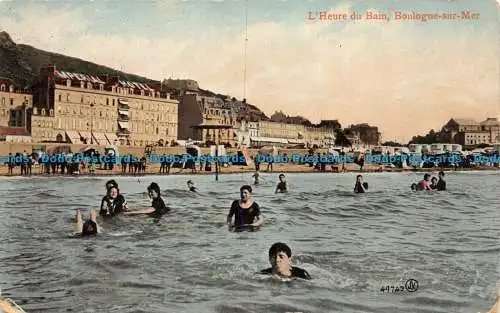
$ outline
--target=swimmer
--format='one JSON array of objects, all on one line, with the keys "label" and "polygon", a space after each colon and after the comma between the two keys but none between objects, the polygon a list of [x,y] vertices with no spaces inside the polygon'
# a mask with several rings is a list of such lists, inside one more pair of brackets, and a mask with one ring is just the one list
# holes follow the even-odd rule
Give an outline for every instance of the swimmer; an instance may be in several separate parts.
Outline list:
[{"label": "swimmer", "polygon": [[357,175],[354,190],[355,193],[365,193],[368,188],[368,183],[364,182],[363,181],[363,176],[361,175]]},{"label": "swimmer", "polygon": [[292,254],[291,250],[286,244],[278,242],[278,243],[273,244],[269,250],[269,261],[272,267],[261,271],[260,274],[268,274],[277,275],[284,278],[290,278],[295,277],[310,280],[311,278],[309,274],[306,270],[296,267],[292,266],[292,262],[291,258]]},{"label": "swimmer", "polygon": [[275,193],[279,193],[277,192],[283,193],[287,192],[287,184],[285,179],[285,175],[284,174],[280,174],[279,177],[279,182],[276,188]]},{"label": "swimmer", "polygon": [[259,184],[259,171],[257,171],[253,174],[252,178],[254,178],[254,184],[257,185]]},{"label": "swimmer", "polygon": [[197,188],[195,187],[194,186],[194,182],[193,184],[192,180],[188,180],[187,183],[187,185],[189,189],[189,191],[193,192],[197,192]]},{"label": "swimmer", "polygon": [[[263,218],[262,218],[259,205],[255,201],[254,203],[251,193],[252,193],[252,189],[249,185],[245,185],[240,188],[240,200],[234,200],[232,204],[228,215],[227,216],[227,223],[230,228],[239,228],[249,226],[257,227],[263,225]],[[232,220],[233,214],[235,218],[234,224],[232,224]]]},{"label": "swimmer", "polygon": [[417,191],[417,185],[418,184],[414,183],[411,185],[411,190],[413,191]]},{"label": "swimmer", "polygon": [[123,214],[127,215],[148,214],[153,217],[159,217],[171,210],[167,207],[161,197],[160,188],[157,183],[152,182],[147,188],[149,197],[152,199],[152,207],[134,211],[127,211]]},{"label": "swimmer", "polygon": [[438,175],[439,177],[439,181],[437,183],[437,190],[440,191],[445,191],[446,189],[446,182],[444,178],[445,174],[443,171],[440,171]]},{"label": "swimmer", "polygon": [[436,190],[437,189],[437,185],[438,179],[436,177],[432,177],[430,187],[432,190]]},{"label": "swimmer", "polygon": [[111,180],[106,183],[107,195],[102,198],[100,210],[99,215],[104,216],[111,217],[123,212],[124,211],[128,211],[127,203],[124,197],[119,193],[118,184],[113,180]]},{"label": "swimmer", "polygon": [[424,179],[420,181],[419,182],[417,186],[417,191],[427,190],[428,191],[432,191],[432,190],[429,185],[430,174],[425,174],[424,177]]},{"label": "swimmer", "polygon": [[89,219],[84,222],[83,221],[82,216],[80,210],[77,210],[76,217],[76,235],[84,237],[85,236],[89,236],[98,234],[100,231],[99,227],[96,221],[96,211],[93,209],[91,212]]}]

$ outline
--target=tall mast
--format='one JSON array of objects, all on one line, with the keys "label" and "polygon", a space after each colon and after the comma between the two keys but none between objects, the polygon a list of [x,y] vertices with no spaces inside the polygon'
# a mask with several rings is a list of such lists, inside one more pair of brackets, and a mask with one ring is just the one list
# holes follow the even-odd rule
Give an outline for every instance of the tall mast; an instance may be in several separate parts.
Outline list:
[{"label": "tall mast", "polygon": [[245,7],[245,33],[244,52],[244,74],[243,81],[244,79],[243,94],[243,98],[246,99],[247,85],[247,52],[248,32],[248,0],[246,0]]}]

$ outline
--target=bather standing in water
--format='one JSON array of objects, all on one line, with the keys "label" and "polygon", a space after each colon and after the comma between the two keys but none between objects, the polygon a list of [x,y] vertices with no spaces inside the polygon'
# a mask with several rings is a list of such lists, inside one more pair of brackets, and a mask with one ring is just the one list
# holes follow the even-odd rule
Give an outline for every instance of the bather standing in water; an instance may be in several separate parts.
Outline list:
[{"label": "bather standing in water", "polygon": [[361,175],[357,175],[354,190],[355,193],[365,193],[368,188],[368,184],[367,182],[363,182],[363,176]]},{"label": "bather standing in water", "polygon": [[118,185],[115,180],[111,180],[106,183],[107,195],[102,198],[100,210],[99,214],[102,216],[111,217],[128,210],[128,206],[126,201],[124,197],[119,193]]},{"label": "bather standing in water", "polygon": [[259,184],[259,175],[260,177],[259,171],[257,171],[253,174],[252,178],[254,178],[254,184],[257,185]]},{"label": "bather standing in water", "polygon": [[152,199],[151,207],[133,211],[127,211],[123,214],[127,215],[147,214],[151,216],[156,218],[160,217],[166,213],[167,213],[171,210],[165,204],[161,197],[160,188],[157,183],[152,182],[147,188],[149,197]]},{"label": "bather standing in water", "polygon": [[279,193],[284,193],[288,192],[287,187],[288,187],[287,184],[284,174],[280,174],[279,177],[279,182],[277,185],[275,192],[276,193],[281,192]]},{"label": "bather standing in water", "polygon": [[92,209],[89,219],[87,219],[84,223],[80,210],[77,210],[76,217],[76,235],[84,237],[85,236],[97,235],[100,231],[99,227],[96,220],[96,211]]},{"label": "bather standing in water", "polygon": [[288,245],[280,242],[273,244],[269,250],[269,261],[272,267],[261,271],[260,274],[267,274],[276,275],[283,278],[290,278],[295,277],[310,280],[311,278],[309,274],[306,270],[296,267],[292,266],[292,252]]},{"label": "bather standing in water", "polygon": [[437,183],[437,190],[440,191],[445,191],[446,189],[446,182],[444,178],[445,174],[443,171],[440,171],[438,175],[439,177],[439,181]]},{"label": "bather standing in water", "polygon": [[[259,205],[253,200],[252,194],[252,189],[249,185],[245,185],[240,188],[240,200],[234,200],[232,204],[228,215],[227,216],[227,223],[230,228],[236,228],[236,230],[244,228],[249,226],[252,227],[257,227],[263,225],[263,218],[262,218]],[[234,225],[232,222],[232,217],[235,216]]]},{"label": "bather standing in water", "polygon": [[432,190],[436,190],[438,186],[437,185],[438,179],[436,177],[432,177],[430,186],[429,186]]},{"label": "bather standing in water", "polygon": [[193,182],[191,181],[193,180],[188,180],[187,184],[189,191],[193,192],[197,192],[197,188],[195,187]]}]

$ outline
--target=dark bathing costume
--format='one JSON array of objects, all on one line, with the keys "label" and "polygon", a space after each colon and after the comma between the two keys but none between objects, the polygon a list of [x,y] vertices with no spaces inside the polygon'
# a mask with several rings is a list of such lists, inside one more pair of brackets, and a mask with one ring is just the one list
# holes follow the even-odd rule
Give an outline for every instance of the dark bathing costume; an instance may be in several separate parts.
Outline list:
[{"label": "dark bathing costume", "polygon": [[154,217],[160,217],[164,214],[170,211],[170,207],[169,209],[165,204],[163,200],[159,195],[157,198],[153,199],[152,203],[152,207],[156,210],[153,212],[148,214],[151,216]]},{"label": "dark bathing costume", "polygon": [[113,199],[108,195],[104,196],[101,202],[101,208],[99,214],[102,216],[111,217],[123,212],[123,207],[125,203],[125,199],[121,194],[117,194],[119,195],[114,199]]},{"label": "dark bathing costume", "polygon": [[250,224],[254,223],[255,217],[260,216],[260,208],[256,202],[253,202],[251,206],[247,209],[243,209],[239,204],[239,200],[235,200],[232,204],[230,209],[229,216],[231,219],[234,214],[235,218],[235,227],[239,227],[245,224]]},{"label": "dark bathing costume", "polygon": [[284,193],[282,192],[287,192],[287,187],[286,182],[279,182],[277,186],[278,191]]},{"label": "dark bathing costume", "polygon": [[[291,272],[291,276],[289,277],[294,277],[310,280],[311,278],[309,274],[306,270],[296,267],[292,266]],[[268,268],[268,269],[263,270],[259,273],[262,274],[272,274],[272,268]]]},{"label": "dark bathing costume", "polygon": [[[355,192],[358,193],[364,193],[365,191],[361,188],[361,184],[360,182],[356,182],[355,188]],[[366,190],[368,187],[368,183],[364,182],[363,185],[363,186]]]},{"label": "dark bathing costume", "polygon": [[196,187],[192,186],[188,189],[191,190],[189,191],[196,192]]},{"label": "dark bathing costume", "polygon": [[441,179],[439,179],[437,183],[437,190],[440,191],[445,191],[446,189],[446,181],[445,181]]}]

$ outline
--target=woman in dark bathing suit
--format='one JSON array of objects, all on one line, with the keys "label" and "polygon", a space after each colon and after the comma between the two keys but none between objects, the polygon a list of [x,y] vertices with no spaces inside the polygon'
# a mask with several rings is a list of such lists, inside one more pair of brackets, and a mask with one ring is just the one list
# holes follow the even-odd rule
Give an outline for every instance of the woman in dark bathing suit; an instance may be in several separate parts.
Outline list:
[{"label": "woman in dark bathing suit", "polygon": [[117,183],[113,180],[106,182],[107,195],[102,198],[100,210],[99,215],[106,217],[111,217],[128,210],[127,203],[124,197],[120,194]]},{"label": "woman in dark bathing suit", "polygon": [[152,199],[151,207],[139,210],[133,211],[127,211],[123,213],[126,215],[149,214],[147,215],[157,218],[161,217],[164,214],[169,212],[170,208],[166,206],[161,196],[160,192],[160,188],[158,184],[153,182],[147,187],[149,197]]},{"label": "woman in dark bathing suit", "polygon": [[[253,227],[260,227],[263,223],[263,219],[261,215],[260,208],[256,202],[254,202],[251,193],[252,193],[252,189],[249,185],[245,185],[240,188],[240,195],[241,199],[233,201],[229,213],[227,217],[227,223],[230,228],[235,228],[235,230],[243,230],[249,227],[253,229]],[[235,218],[234,224],[232,224],[232,220],[233,214]]]}]

